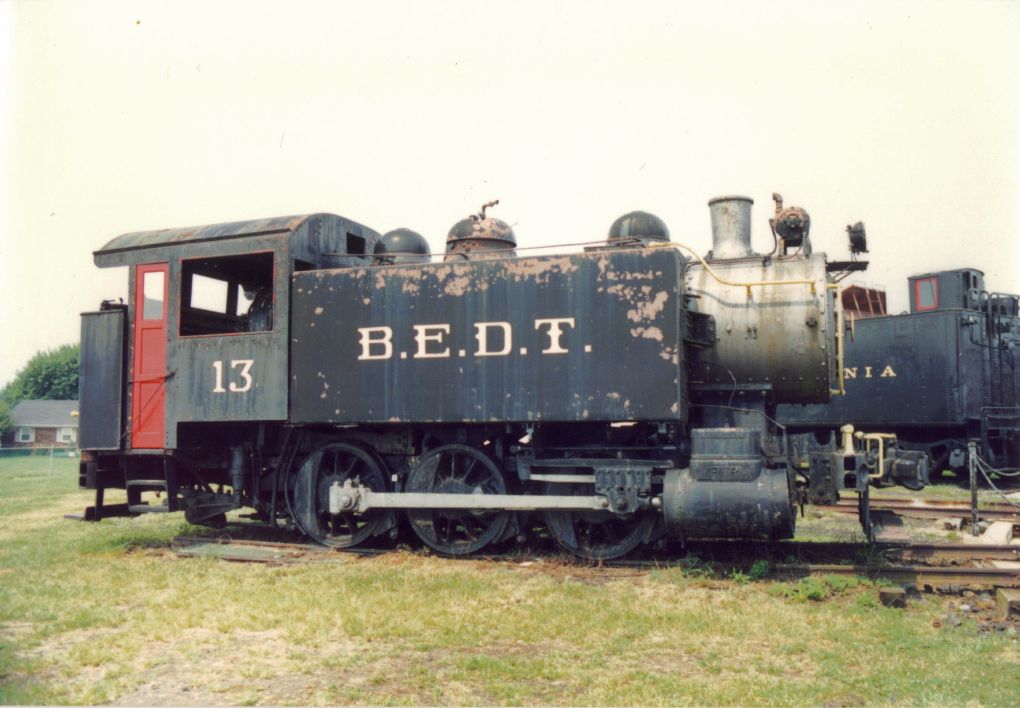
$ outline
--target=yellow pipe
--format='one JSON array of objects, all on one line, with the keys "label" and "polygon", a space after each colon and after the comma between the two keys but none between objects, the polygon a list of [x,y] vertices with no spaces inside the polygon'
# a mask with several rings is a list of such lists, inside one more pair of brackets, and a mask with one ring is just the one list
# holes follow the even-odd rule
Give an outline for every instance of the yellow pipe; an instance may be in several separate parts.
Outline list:
[{"label": "yellow pipe", "polygon": [[727,280],[714,271],[702,257],[691,247],[681,243],[672,242],[649,244],[648,248],[661,248],[672,247],[682,249],[692,254],[701,264],[712,277],[722,284],[737,287],[744,287],[747,291],[747,298],[751,297],[751,287],[758,286],[793,285],[809,285],[812,295],[816,295],[816,280],[806,279],[738,282]]},{"label": "yellow pipe", "polygon": [[857,437],[866,441],[866,452],[870,454],[871,448],[871,440],[878,443],[878,474],[869,474],[869,479],[882,479],[885,473],[884,466],[884,441],[890,439],[896,439],[895,434],[877,433],[865,433],[857,432]]},{"label": "yellow pipe", "polygon": [[835,294],[833,307],[837,356],[838,382],[838,389],[830,390],[830,394],[841,395],[845,395],[845,339],[843,329],[844,310],[838,284],[834,283],[829,283],[826,288],[833,290]]}]

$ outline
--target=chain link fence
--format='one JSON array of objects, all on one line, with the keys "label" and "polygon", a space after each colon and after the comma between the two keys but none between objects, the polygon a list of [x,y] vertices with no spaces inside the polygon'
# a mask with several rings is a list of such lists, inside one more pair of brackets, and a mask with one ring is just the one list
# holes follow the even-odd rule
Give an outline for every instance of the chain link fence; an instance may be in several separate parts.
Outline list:
[{"label": "chain link fence", "polygon": [[0,477],[7,477],[44,476],[77,474],[79,453],[78,449],[62,447],[24,447],[22,448],[0,448]]}]

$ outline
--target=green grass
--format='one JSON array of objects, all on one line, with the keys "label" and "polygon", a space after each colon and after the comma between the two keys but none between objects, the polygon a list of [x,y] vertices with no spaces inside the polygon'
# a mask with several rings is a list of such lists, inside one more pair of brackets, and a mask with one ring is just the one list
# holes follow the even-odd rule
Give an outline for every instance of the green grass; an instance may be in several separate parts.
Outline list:
[{"label": "green grass", "polygon": [[178,514],[86,524],[61,518],[91,502],[76,486],[76,462],[71,459],[49,476],[0,460],[0,703],[94,704],[115,701],[142,704],[505,704],[609,705],[914,703],[1012,705],[1020,691],[1020,645],[1000,634],[980,634],[973,622],[949,631],[931,625],[944,610],[944,599],[928,596],[904,611],[881,607],[876,587],[864,580],[809,578],[791,582],[769,580],[761,567],[727,580],[714,577],[699,563],[644,573],[583,568],[549,559],[532,564],[445,560],[405,551],[374,558],[346,557],[292,567],[229,563],[209,558],[178,559],[166,546],[172,536],[193,531]]}]

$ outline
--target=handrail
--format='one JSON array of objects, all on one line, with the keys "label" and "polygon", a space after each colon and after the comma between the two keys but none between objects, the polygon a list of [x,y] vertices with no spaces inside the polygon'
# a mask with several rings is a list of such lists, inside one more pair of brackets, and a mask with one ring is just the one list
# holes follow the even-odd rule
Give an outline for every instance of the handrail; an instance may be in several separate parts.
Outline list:
[{"label": "handrail", "polygon": [[838,373],[838,389],[830,389],[830,395],[845,395],[845,352],[844,311],[839,283],[829,283],[826,288],[834,291],[834,301],[833,308],[837,358],[836,362]]},{"label": "handrail", "polygon": [[736,282],[724,278],[714,271],[704,259],[691,247],[685,244],[674,242],[659,243],[649,244],[647,248],[679,248],[691,253],[701,264],[712,277],[722,284],[737,287],[742,287],[746,288],[748,300],[751,298],[751,287],[760,286],[795,285],[809,285],[812,295],[817,295],[816,280],[810,279],[799,279],[781,280]]}]

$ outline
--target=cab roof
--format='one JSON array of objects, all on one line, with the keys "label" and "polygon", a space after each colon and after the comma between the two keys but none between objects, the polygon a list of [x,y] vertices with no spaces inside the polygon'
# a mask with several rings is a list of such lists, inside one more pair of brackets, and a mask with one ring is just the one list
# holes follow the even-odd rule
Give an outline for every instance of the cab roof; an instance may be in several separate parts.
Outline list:
[{"label": "cab roof", "polygon": [[94,262],[99,266],[123,265],[127,261],[135,260],[130,256],[137,252],[141,252],[162,247],[245,238],[290,234],[298,230],[305,222],[314,217],[339,220],[343,218],[331,214],[317,213],[224,223],[201,226],[133,232],[117,236],[94,253]]}]

